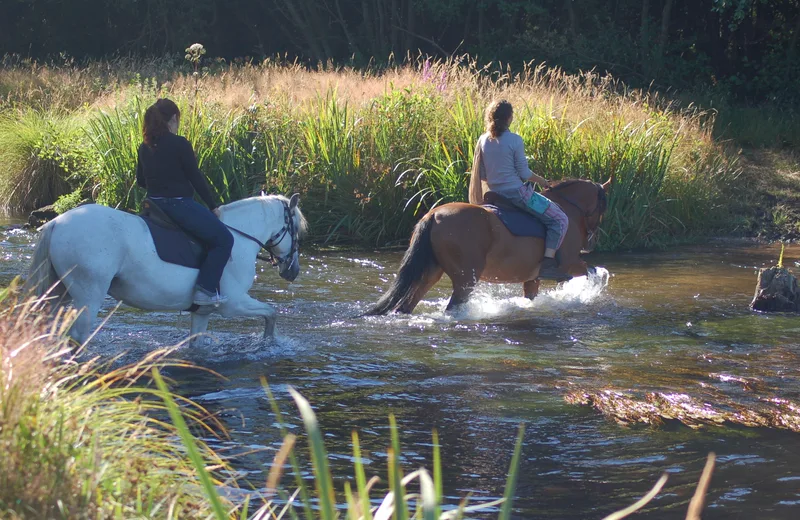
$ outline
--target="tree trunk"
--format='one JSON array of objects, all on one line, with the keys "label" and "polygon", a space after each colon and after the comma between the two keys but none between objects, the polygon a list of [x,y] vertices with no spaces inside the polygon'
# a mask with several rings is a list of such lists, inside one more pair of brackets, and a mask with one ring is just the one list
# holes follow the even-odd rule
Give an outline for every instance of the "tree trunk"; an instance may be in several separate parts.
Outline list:
[{"label": "tree trunk", "polygon": [[394,53],[398,52],[399,46],[399,27],[401,22],[398,9],[397,0],[391,0],[390,11],[391,40],[391,52]]},{"label": "tree trunk", "polygon": [[301,34],[310,53],[317,61],[324,61],[325,57],[322,49],[315,38],[313,30],[297,9],[294,0],[283,0],[283,4],[289,15],[290,20]]},{"label": "tree trunk", "polygon": [[484,49],[484,17],[485,19],[484,10],[482,7],[478,7],[478,44],[479,52],[482,52]]},{"label": "tree trunk", "polygon": [[377,40],[379,43],[379,47],[381,50],[380,55],[376,54],[374,57],[381,60],[385,57],[386,43],[386,33],[385,10],[385,4],[384,0],[376,0],[377,26]]},{"label": "tree trunk", "polygon": [[578,34],[576,14],[573,4],[574,0],[565,0],[565,3],[568,14],[570,32],[574,43],[577,38]]},{"label": "tree trunk", "polygon": [[659,37],[657,54],[656,58],[657,62],[657,69],[660,70],[669,35],[669,30],[673,0],[666,0],[662,11],[661,28]]},{"label": "tree trunk", "polygon": [[789,47],[787,53],[788,60],[789,64],[792,64],[796,56],[798,43],[798,37],[800,34],[800,14],[798,14]]},{"label": "tree trunk", "polygon": [[650,68],[648,62],[650,53],[649,52],[649,8],[650,0],[642,0],[642,4],[640,30],[640,54],[642,71],[646,76]]},{"label": "tree trunk", "polygon": [[349,30],[347,23],[342,13],[340,2],[339,0],[335,0],[336,16],[338,21],[344,33],[346,39],[348,43],[348,48],[351,55],[356,57],[360,57],[360,52],[356,42]]},{"label": "tree trunk", "polygon": [[407,54],[415,50],[412,47],[414,39],[415,19],[414,0],[406,0],[407,7],[406,28],[404,47]]}]

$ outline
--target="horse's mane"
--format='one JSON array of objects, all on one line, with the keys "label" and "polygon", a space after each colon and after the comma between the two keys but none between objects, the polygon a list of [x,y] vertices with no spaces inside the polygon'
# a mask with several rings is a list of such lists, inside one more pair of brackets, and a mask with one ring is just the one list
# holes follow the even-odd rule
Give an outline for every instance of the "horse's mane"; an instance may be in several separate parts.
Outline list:
[{"label": "horse's mane", "polygon": [[[278,200],[285,204],[289,204],[290,200],[288,197],[277,194],[267,195],[256,196],[238,200],[224,205],[223,208],[227,211],[236,210],[246,205],[254,200],[259,200],[263,202],[267,201]],[[297,220],[300,236],[304,236],[306,234],[308,227],[307,221],[298,206],[294,208],[294,215]]]},{"label": "horse's mane", "polygon": [[568,179],[563,179],[550,186],[544,191],[558,191],[568,187],[577,183],[581,183],[585,182],[594,184],[598,189],[598,210],[601,215],[604,213],[607,208],[607,197],[605,191],[599,183],[584,179],[577,179],[572,178]]},{"label": "horse's mane", "polygon": [[583,179],[578,179],[571,178],[567,179],[563,179],[558,181],[550,186],[549,190],[557,190],[565,188],[577,183],[582,182],[593,182]]}]

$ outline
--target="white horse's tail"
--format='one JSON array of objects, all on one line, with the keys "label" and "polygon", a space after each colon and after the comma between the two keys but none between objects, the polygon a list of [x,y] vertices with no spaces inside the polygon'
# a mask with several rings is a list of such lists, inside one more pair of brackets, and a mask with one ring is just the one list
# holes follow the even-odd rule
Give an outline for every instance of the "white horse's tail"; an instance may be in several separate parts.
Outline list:
[{"label": "white horse's tail", "polygon": [[31,296],[40,298],[46,295],[52,297],[61,302],[66,295],[66,290],[53,266],[50,255],[50,246],[52,234],[55,227],[55,221],[50,221],[42,227],[40,237],[34,251],[24,289]]}]

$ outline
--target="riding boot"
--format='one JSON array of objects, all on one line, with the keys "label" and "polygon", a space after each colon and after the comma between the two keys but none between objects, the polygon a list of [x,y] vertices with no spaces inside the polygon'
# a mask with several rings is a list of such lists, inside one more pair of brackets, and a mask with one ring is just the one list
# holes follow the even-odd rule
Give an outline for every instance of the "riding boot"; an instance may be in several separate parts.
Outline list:
[{"label": "riding boot", "polygon": [[553,258],[545,257],[541,263],[540,266],[538,278],[541,279],[554,280],[558,282],[569,281],[572,277],[572,276],[562,271],[558,266],[558,262]]}]

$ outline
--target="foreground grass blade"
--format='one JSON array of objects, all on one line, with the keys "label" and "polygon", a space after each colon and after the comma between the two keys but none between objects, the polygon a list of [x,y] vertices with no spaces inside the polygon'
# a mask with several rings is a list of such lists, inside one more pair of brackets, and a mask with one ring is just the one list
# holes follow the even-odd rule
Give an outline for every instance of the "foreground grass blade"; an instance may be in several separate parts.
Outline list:
[{"label": "foreground grass blade", "polygon": [[336,505],[333,484],[326,451],[316,416],[307,400],[294,389],[290,387],[289,392],[298,407],[306,429],[311,449],[312,461],[319,501],[320,512],[322,520],[333,520],[336,516]]},{"label": "foreground grass blade", "polygon": [[654,498],[661,490],[667,481],[668,476],[665,472],[660,478],[649,492],[639,500],[630,506],[605,517],[603,520],[620,520],[632,514],[642,508]]},{"label": "foreground grass blade", "polygon": [[[289,458],[295,474],[295,481],[300,493],[301,501],[306,519],[310,520],[314,519],[309,492],[303,479],[300,465],[294,450],[289,450]],[[261,383],[280,428],[282,436],[286,438],[289,433],[284,423],[282,413],[265,377],[260,378]]]},{"label": "foreground grass blade", "polygon": [[521,452],[525,429],[524,422],[520,426],[514,452],[508,474],[504,496],[504,500],[499,517],[500,520],[508,520],[511,514],[512,504],[516,489]]},{"label": "foreground grass blade", "polygon": [[353,431],[352,435],[354,464],[358,495],[360,501],[361,515],[365,520],[372,520],[371,506],[365,473],[363,464],[359,438],[357,432]]},{"label": "foreground grass blade", "polygon": [[392,490],[394,494],[395,504],[395,520],[406,520],[409,515],[407,505],[405,498],[405,491],[402,482],[403,477],[400,465],[400,447],[396,421],[394,415],[390,414],[389,418],[391,435],[391,449],[389,455],[389,470]]},{"label": "foreground grass blade", "polygon": [[687,514],[686,520],[700,520],[700,514],[704,505],[705,497],[708,489],[715,464],[715,453],[712,452],[708,455],[706,464],[703,471],[694,495],[690,502]]},{"label": "foreground grass blade", "polygon": [[177,405],[171,395],[157,368],[152,368],[152,374],[173,423],[177,430],[192,462],[197,472],[203,488],[211,504],[217,520],[227,520],[228,516],[210,475],[205,468],[205,463],[198,450],[194,438],[190,432]]}]

